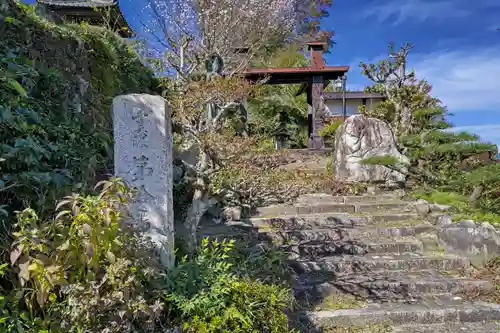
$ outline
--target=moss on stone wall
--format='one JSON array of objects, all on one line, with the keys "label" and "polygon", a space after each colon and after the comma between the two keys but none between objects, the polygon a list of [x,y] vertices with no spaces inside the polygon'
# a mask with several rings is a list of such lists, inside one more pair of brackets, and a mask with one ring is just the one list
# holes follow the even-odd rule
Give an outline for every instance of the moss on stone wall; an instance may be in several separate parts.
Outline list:
[{"label": "moss on stone wall", "polygon": [[11,219],[14,211],[30,206],[42,213],[62,196],[76,190],[83,190],[88,185],[92,186],[105,175],[112,172],[113,143],[111,117],[111,102],[115,96],[128,93],[153,93],[158,84],[152,72],[142,64],[128,43],[110,31],[97,27],[74,25],[56,25],[37,16],[33,7],[10,0],[0,2],[0,225],[3,218]]},{"label": "moss on stone wall", "polygon": [[111,100],[118,95],[128,93],[149,93],[155,91],[158,85],[151,70],[143,65],[129,42],[123,39],[114,33],[101,27],[71,24],[57,25],[36,15],[34,7],[11,0],[7,0],[0,9],[0,37],[7,47],[20,53],[33,61],[33,66],[38,69],[54,68],[61,72],[70,88],[70,95],[65,103],[67,107],[75,106],[80,98],[83,111],[87,111],[98,121],[109,120]]}]

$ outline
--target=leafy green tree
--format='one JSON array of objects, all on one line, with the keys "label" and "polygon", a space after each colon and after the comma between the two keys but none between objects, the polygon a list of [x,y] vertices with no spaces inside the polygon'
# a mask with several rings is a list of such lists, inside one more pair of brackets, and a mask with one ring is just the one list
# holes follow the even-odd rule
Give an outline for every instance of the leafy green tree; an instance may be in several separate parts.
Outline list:
[{"label": "leafy green tree", "polygon": [[[494,144],[479,142],[479,136],[464,132],[457,133],[452,131],[453,126],[448,119],[450,114],[437,98],[432,96],[432,86],[425,80],[417,80],[414,71],[406,72],[407,55],[414,45],[408,43],[395,53],[393,45],[389,46],[390,57],[381,61],[377,64],[360,64],[363,73],[375,83],[366,90],[382,93],[388,98],[373,110],[361,109],[363,114],[381,119],[391,124],[393,128],[402,152],[411,159],[410,166],[405,166],[410,177],[419,184],[427,186],[443,186],[452,184],[456,188],[463,180],[464,161],[471,161],[479,154],[493,154],[498,150]],[[404,170],[395,159],[386,156],[370,158],[363,162],[373,164],[382,164],[398,170]],[[483,162],[476,162],[472,168],[480,167]]]},{"label": "leafy green tree", "polygon": [[[307,135],[305,132],[307,129],[307,112],[308,108],[305,94],[297,95],[301,87],[299,84],[288,84],[286,85],[262,85],[258,89],[248,100],[249,126],[251,134],[272,137],[284,126],[290,135],[293,146],[302,147],[306,144]],[[276,68],[293,67],[304,67],[310,65],[310,60],[305,55],[305,51],[293,43],[271,56],[255,64],[256,67],[272,67]]]}]

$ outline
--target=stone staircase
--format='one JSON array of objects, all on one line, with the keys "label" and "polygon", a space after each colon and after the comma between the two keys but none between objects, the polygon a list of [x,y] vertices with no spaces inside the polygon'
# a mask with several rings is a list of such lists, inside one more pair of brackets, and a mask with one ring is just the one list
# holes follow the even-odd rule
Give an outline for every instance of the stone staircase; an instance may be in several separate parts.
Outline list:
[{"label": "stone staircase", "polygon": [[303,332],[336,332],[399,333],[434,332],[439,333],[470,332],[485,333],[500,332],[500,305],[485,303],[479,300],[480,296],[491,292],[495,287],[489,282],[460,277],[459,272],[471,267],[468,259],[444,252],[433,238],[434,225],[413,212],[411,203],[389,196],[360,196],[336,197],[325,195],[311,195],[300,198],[295,206],[277,206],[261,208],[250,221],[262,237],[290,251],[290,265],[295,273],[294,288],[299,310],[292,316]]}]

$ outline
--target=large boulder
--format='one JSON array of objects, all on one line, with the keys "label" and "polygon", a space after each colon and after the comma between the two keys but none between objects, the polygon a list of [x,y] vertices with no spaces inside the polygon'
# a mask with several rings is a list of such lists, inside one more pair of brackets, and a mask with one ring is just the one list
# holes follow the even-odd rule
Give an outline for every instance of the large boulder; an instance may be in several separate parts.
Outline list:
[{"label": "large boulder", "polygon": [[408,158],[401,154],[397,147],[393,132],[389,124],[376,118],[372,118],[361,115],[355,115],[350,117],[337,129],[335,141],[335,179],[346,182],[366,182],[392,184],[401,183],[405,181],[405,175],[402,173],[381,165],[372,165],[362,164],[361,161],[367,158],[375,156],[393,156],[399,159],[403,163],[409,163]]}]

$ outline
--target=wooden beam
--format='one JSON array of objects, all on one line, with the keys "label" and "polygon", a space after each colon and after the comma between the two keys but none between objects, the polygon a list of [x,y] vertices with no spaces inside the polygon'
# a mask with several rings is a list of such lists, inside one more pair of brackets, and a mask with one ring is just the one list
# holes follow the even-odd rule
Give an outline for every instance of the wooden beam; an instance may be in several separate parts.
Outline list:
[{"label": "wooden beam", "polygon": [[319,131],[324,127],[323,116],[323,111],[322,97],[324,89],[324,76],[314,76],[312,79],[311,89],[312,117],[312,132],[309,139],[309,148],[316,149],[320,149],[324,148],[324,142],[323,138],[319,135]]},{"label": "wooden beam", "polygon": [[312,79],[306,86],[307,90],[307,94],[306,99],[308,107],[308,138],[310,139],[313,133],[313,128],[314,128],[313,124],[313,120],[312,105]]}]

